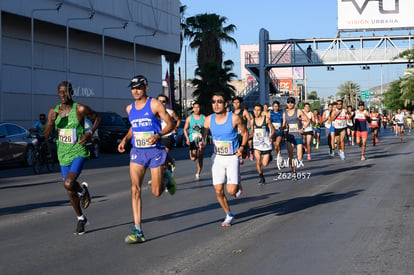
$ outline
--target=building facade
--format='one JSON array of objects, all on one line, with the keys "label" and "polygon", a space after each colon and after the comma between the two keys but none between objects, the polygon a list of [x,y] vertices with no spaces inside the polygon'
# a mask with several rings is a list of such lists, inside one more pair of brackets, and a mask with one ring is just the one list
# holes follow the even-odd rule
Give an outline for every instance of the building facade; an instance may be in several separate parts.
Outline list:
[{"label": "building facade", "polygon": [[179,0],[64,0],[1,0],[0,8],[0,121],[13,121],[29,129],[37,119],[40,113],[47,113],[49,107],[58,103],[57,92],[57,84],[64,80],[70,81],[74,89],[74,100],[88,105],[98,111],[113,111],[125,116],[125,106],[132,102],[132,97],[128,85],[132,75],[143,74],[148,78],[150,87],[149,94],[154,97],[162,91],[162,54],[180,53],[180,27]]}]

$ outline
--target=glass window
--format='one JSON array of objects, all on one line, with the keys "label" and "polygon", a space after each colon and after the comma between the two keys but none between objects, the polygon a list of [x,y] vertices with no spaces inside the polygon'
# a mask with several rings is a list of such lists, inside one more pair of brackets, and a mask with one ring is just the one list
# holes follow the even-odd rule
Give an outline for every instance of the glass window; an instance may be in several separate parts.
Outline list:
[{"label": "glass window", "polygon": [[22,128],[16,125],[10,124],[7,125],[7,130],[10,136],[11,135],[15,135],[20,134],[25,132],[26,131]]}]

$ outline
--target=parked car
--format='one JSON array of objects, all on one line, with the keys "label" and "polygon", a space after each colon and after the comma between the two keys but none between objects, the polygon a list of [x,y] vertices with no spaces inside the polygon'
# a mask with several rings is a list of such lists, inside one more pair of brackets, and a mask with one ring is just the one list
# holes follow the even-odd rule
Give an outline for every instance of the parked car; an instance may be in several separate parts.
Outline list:
[{"label": "parked car", "polygon": [[125,123],[122,117],[118,114],[114,112],[96,112],[101,116],[101,121],[97,131],[98,132],[100,148],[104,151],[113,152],[117,151],[118,145],[127,133],[129,128]]},{"label": "parked car", "polygon": [[[98,133],[98,131],[95,131],[92,136],[88,141],[86,144],[86,146],[90,152],[91,159],[92,158],[98,158],[100,154],[100,141]],[[92,127],[93,126],[93,122],[86,117],[85,116],[84,123],[84,128],[85,132],[89,131]]]},{"label": "parked car", "polygon": [[128,117],[124,117],[122,118],[127,126],[127,127],[131,127],[131,125]]},{"label": "parked car", "polygon": [[0,164],[22,163],[22,164],[32,166],[32,158],[34,146],[33,145],[33,139],[29,135],[29,131],[21,126],[13,123],[3,122],[0,125]]}]

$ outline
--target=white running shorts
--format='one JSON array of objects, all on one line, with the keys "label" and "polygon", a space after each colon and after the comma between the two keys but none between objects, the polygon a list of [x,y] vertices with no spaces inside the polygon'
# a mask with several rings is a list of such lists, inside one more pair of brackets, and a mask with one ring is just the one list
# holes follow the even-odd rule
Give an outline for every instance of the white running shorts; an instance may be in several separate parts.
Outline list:
[{"label": "white running shorts", "polygon": [[[212,175],[213,185],[222,184],[226,183],[229,184],[239,184],[239,179],[240,167],[239,158],[235,155],[225,156],[213,154],[211,160],[212,158]],[[227,177],[227,182],[225,181]]]}]

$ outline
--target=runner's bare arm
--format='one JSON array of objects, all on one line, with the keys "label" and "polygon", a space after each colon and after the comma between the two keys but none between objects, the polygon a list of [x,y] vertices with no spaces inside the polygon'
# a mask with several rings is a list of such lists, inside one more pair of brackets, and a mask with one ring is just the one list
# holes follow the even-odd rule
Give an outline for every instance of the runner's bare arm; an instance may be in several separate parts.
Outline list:
[{"label": "runner's bare arm", "polygon": [[79,144],[84,145],[86,144],[87,140],[91,138],[94,132],[95,132],[99,125],[101,120],[100,116],[88,106],[80,104],[78,104],[77,107],[77,111],[78,119],[79,121],[83,121],[83,119],[85,116],[92,121],[93,121],[93,124],[90,130],[90,131],[84,133],[84,135],[80,138],[79,143]]},{"label": "runner's bare arm", "polygon": [[304,114],[303,111],[298,109],[298,118],[305,120],[305,124],[301,126],[303,127],[303,129],[309,126],[310,122],[311,122],[307,116],[307,115]]},{"label": "runner's bare arm", "polygon": [[204,121],[204,125],[202,133],[202,137],[203,141],[202,146],[205,147],[207,143],[207,141],[206,143],[208,135],[210,132],[210,127],[211,115],[210,115],[206,117]]},{"label": "runner's bare arm", "polygon": [[236,154],[237,156],[241,156],[241,155],[243,151],[247,145],[248,139],[248,132],[245,124],[243,123],[242,122],[239,116],[235,114],[233,114],[232,117],[232,122],[234,129],[239,129],[242,136],[242,141],[239,148],[237,149]]},{"label": "runner's bare arm", "polygon": [[269,141],[272,141],[273,137],[275,133],[275,129],[273,125],[270,120],[271,119],[266,118],[266,122],[268,126],[271,131],[270,135],[269,136]]},{"label": "runner's bare arm", "polygon": [[176,122],[176,124],[174,130],[176,131],[179,127],[181,123],[181,121],[177,114],[176,114],[174,110],[172,110],[171,116]]},{"label": "runner's bare arm", "polygon": [[189,118],[188,116],[185,122],[183,130],[187,145],[191,144],[190,143],[188,130],[191,117],[190,115]]},{"label": "runner's bare arm", "polygon": [[[162,119],[168,125],[158,133],[153,136],[158,136],[158,138],[163,135],[165,135],[169,133],[173,130],[174,130],[175,124],[171,117],[167,112],[164,107],[159,100],[153,98],[151,102],[151,109],[154,114],[158,117]],[[149,143],[152,144],[154,143]]]}]

